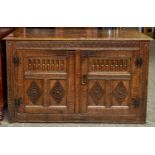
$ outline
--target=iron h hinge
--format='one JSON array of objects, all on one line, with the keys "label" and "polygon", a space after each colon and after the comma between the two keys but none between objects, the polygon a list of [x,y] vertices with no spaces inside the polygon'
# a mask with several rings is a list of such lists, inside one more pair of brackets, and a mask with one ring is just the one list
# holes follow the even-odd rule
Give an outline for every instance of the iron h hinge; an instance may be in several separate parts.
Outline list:
[{"label": "iron h hinge", "polygon": [[142,67],[143,63],[143,61],[142,57],[138,56],[136,59],[135,64],[137,67]]},{"label": "iron h hinge", "polygon": [[22,98],[21,97],[19,98],[15,98],[14,101],[15,105],[18,106],[22,103]]},{"label": "iron h hinge", "polygon": [[17,65],[17,67],[20,63],[20,58],[18,56],[14,56],[13,59],[13,64]]},{"label": "iron h hinge", "polygon": [[140,98],[134,98],[132,102],[133,106],[136,108],[138,108],[139,107],[141,102]]}]

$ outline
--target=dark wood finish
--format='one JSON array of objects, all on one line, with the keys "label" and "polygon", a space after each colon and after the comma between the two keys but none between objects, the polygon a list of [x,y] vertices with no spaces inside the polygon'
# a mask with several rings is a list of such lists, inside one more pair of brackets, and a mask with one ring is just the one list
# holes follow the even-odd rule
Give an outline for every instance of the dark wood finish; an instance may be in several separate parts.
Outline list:
[{"label": "dark wood finish", "polygon": [[111,31],[94,28],[29,28],[25,29],[18,29],[17,31],[6,38],[7,42],[7,70],[8,92],[8,103],[11,122],[95,122],[118,123],[144,123],[146,119],[147,91],[148,69],[149,45],[150,38],[139,32],[130,30],[111,30]]},{"label": "dark wood finish", "polygon": [[11,28],[0,28],[0,120],[2,120],[3,116],[3,108],[6,101],[6,78],[5,74],[6,76],[5,69],[6,71],[5,64],[5,43],[6,42],[2,41],[3,36],[4,37],[13,31],[13,29]]}]

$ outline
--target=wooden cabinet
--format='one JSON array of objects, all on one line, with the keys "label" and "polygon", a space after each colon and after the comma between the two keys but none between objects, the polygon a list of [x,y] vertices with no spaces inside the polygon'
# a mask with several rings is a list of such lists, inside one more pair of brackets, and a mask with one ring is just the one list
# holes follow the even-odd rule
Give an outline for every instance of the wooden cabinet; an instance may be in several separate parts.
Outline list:
[{"label": "wooden cabinet", "polygon": [[[8,94],[8,100],[10,119],[13,122],[95,122],[118,123],[144,123],[146,118],[147,91],[148,69],[149,43],[150,38],[149,38],[138,32],[123,32],[126,34],[133,34],[128,39],[125,35],[120,33],[119,38],[112,36],[108,39],[109,35],[103,30],[90,30],[84,38],[80,38],[80,30],[72,32],[71,38],[69,35],[70,31],[64,28],[62,32],[48,31],[52,34],[48,37],[37,35],[35,30],[35,37],[32,30],[29,36],[28,34],[29,30],[25,32],[28,37],[24,38],[20,36],[7,37],[7,60]],[[81,35],[85,35],[83,30]],[[102,37],[97,36],[102,33]],[[37,34],[41,31],[44,32],[43,30],[39,30]]]},{"label": "wooden cabinet", "polygon": [[9,28],[0,28],[0,120],[2,120],[3,116],[3,108],[6,101],[6,83],[5,68],[6,70],[5,65],[5,43],[6,42],[2,41],[2,38],[9,34],[9,33],[13,31],[13,29]]}]

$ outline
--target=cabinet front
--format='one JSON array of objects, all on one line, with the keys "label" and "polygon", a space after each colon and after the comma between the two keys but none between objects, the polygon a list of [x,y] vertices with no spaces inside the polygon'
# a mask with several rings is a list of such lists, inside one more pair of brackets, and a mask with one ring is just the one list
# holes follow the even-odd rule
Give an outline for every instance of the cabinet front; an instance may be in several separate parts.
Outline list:
[{"label": "cabinet front", "polygon": [[81,107],[80,112],[94,115],[97,113],[103,115],[107,115],[112,116],[116,114],[118,116],[122,115],[135,114],[139,111],[139,105],[141,101],[141,80],[142,62],[139,51],[121,51],[115,50],[117,51],[85,51],[81,52],[81,91],[80,103]]},{"label": "cabinet front", "polygon": [[11,58],[12,70],[9,70],[13,76],[11,80],[14,81],[9,85],[12,86],[13,94],[9,92],[13,97],[11,98],[14,103],[10,102],[9,107],[15,105],[14,110],[11,114],[15,111],[15,119],[20,122],[31,122],[35,121],[52,122],[56,121],[61,122],[138,122],[141,118],[144,106],[143,98],[144,100],[143,83],[144,63],[146,63],[144,58],[143,51],[137,50],[89,50],[91,51],[83,50],[44,50],[18,49],[9,57]]},{"label": "cabinet front", "polygon": [[13,58],[15,74],[14,75],[14,82],[15,80],[14,87],[15,103],[17,106],[17,113],[43,114],[54,113],[52,114],[65,113],[73,113],[74,109],[74,70],[74,56],[71,52],[65,51],[54,51],[48,50],[50,51],[42,50],[17,50]]}]

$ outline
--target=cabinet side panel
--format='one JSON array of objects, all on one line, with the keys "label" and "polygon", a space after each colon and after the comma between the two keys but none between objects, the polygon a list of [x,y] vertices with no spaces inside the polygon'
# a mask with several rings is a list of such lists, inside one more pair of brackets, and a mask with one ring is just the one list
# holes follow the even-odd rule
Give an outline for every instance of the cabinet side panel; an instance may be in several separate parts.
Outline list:
[{"label": "cabinet side panel", "polygon": [[7,96],[8,102],[8,106],[9,114],[10,122],[14,122],[15,120],[15,105],[13,103],[14,93],[13,89],[14,87],[14,83],[13,74],[15,74],[14,71],[14,66],[12,65],[13,63],[12,64],[13,51],[15,51],[15,43],[12,41],[7,41],[6,44],[6,53],[7,61],[6,59],[7,63],[7,86],[8,98]]},{"label": "cabinet side panel", "polygon": [[150,43],[147,41],[141,41],[141,50],[143,57],[143,64],[142,79],[142,107],[140,113],[140,119],[145,122],[146,120],[147,103],[147,99],[148,87],[148,79],[149,63],[149,53]]},{"label": "cabinet side panel", "polygon": [[2,116],[3,106],[3,98],[2,85],[2,46],[0,41],[0,120],[2,120]]}]

